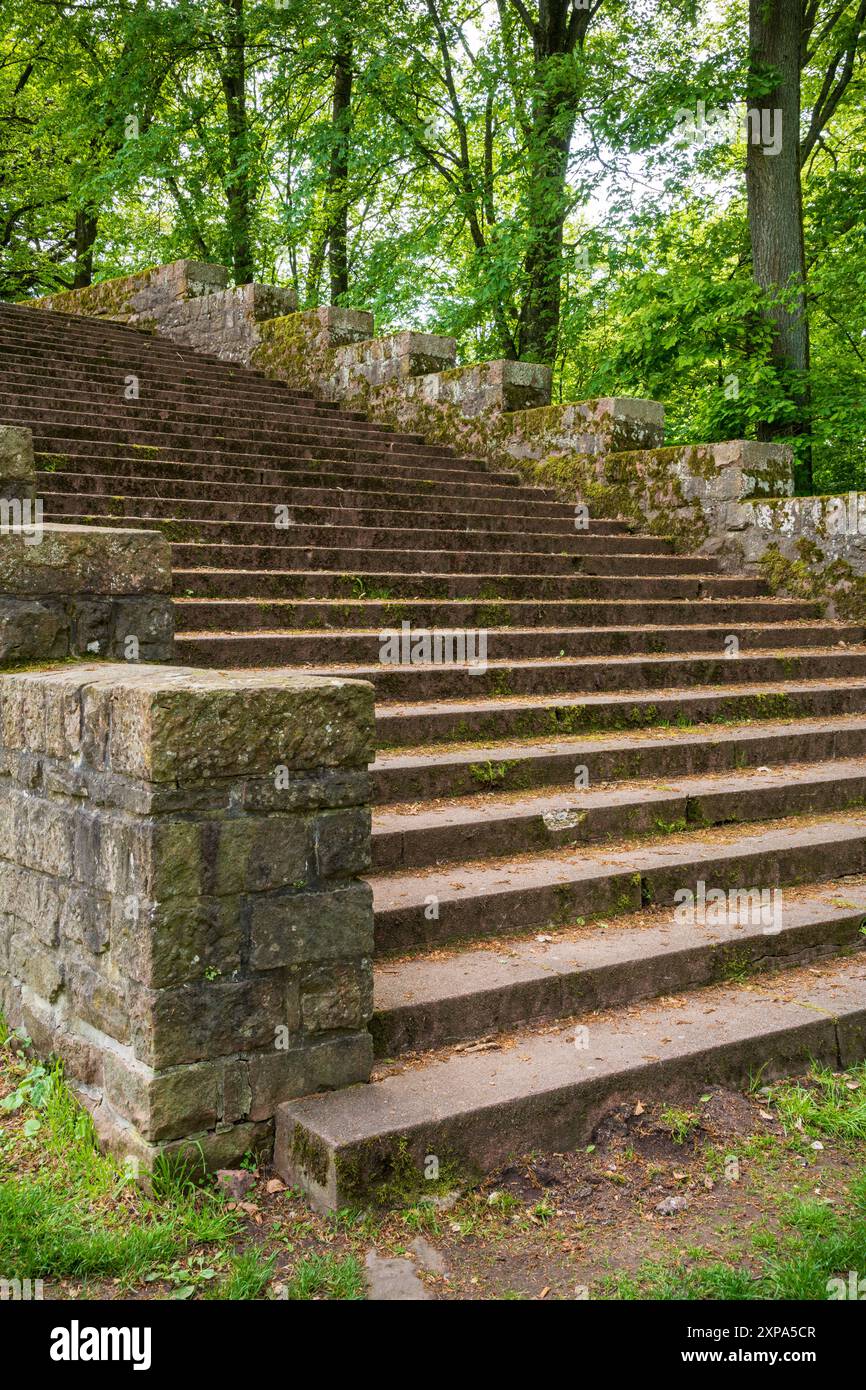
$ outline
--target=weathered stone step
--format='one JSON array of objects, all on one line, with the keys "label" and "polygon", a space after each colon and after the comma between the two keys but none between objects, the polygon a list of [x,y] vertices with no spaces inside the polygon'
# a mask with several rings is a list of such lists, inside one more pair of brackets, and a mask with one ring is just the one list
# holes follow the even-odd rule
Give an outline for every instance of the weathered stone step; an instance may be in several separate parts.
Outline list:
[{"label": "weathered stone step", "polygon": [[47,407],[26,409],[17,412],[34,431],[42,433],[62,433],[66,439],[105,438],[132,446],[155,444],[169,448],[198,448],[203,434],[218,445],[266,454],[282,448],[286,443],[312,441],[343,443],[359,442],[389,451],[405,448],[431,458],[453,460],[456,452],[450,447],[429,444],[417,437],[385,433],[369,422],[357,422],[330,415],[320,417],[286,416],[272,424],[257,417],[255,424],[240,424],[230,417],[223,421],[209,420],[206,427],[168,418],[151,417],[134,402],[125,404],[115,412],[101,408],[95,423],[92,402],[75,413]]},{"label": "weathered stone step", "polygon": [[440,492],[452,495],[455,487],[465,490],[473,497],[517,499],[527,494],[530,498],[545,497],[543,490],[524,490],[515,474],[464,475],[430,476],[430,469],[404,466],[383,458],[373,462],[341,460],[293,460],[283,467],[213,464],[203,473],[198,465],[184,461],[130,455],[96,459],[67,450],[57,455],[36,450],[36,460],[40,473],[52,472],[61,477],[74,473],[115,479],[142,476],[171,479],[201,480],[203,476],[217,484],[278,486],[286,489],[309,486],[325,488],[333,498],[344,488],[375,491],[416,491],[419,487],[434,500]]},{"label": "weathered stone step", "polygon": [[[635,535],[623,527],[606,529],[591,523],[577,530],[570,516],[537,515],[532,504],[515,495],[516,510],[509,513],[501,503],[499,510],[471,510],[466,507],[443,506],[420,493],[413,501],[399,492],[375,495],[379,504],[306,506],[301,502],[291,502],[288,492],[272,489],[273,497],[258,501],[253,491],[235,487],[234,496],[216,499],[214,485],[200,484],[204,490],[196,499],[193,484],[184,484],[190,495],[178,497],[172,489],[163,490],[158,479],[149,480],[147,491],[138,483],[124,489],[122,479],[92,478],[93,486],[76,489],[66,475],[45,473],[41,494],[56,512],[80,514],[84,495],[93,514],[135,517],[164,517],[175,519],[237,520],[239,504],[243,507],[243,521],[273,528],[277,517],[287,515],[292,526],[346,526],[416,532],[427,535],[432,530],[484,531],[522,537],[546,535],[558,541],[593,541],[603,536],[614,551],[671,554],[671,543],[650,535]],[[423,531],[418,525],[419,517],[424,523]],[[114,481],[114,492],[106,485]]]},{"label": "weathered stone step", "polygon": [[380,703],[377,707],[377,744],[380,749],[414,748],[435,744],[501,741],[508,738],[533,739],[583,735],[609,731],[710,723],[834,717],[866,712],[866,681],[849,677],[835,680],[775,681],[772,686],[724,684],[715,689],[691,689],[642,691],[626,690],[600,695],[561,696],[554,701],[525,698],[505,698],[417,703]]},{"label": "weathered stone step", "polygon": [[[641,601],[571,600],[445,600],[436,602],[414,599],[311,600],[238,598],[194,598],[179,596],[175,598],[178,627],[186,633],[238,633],[261,629],[302,632],[312,630],[332,633],[363,629],[380,631],[408,619],[417,627],[506,629],[612,627],[655,627],[709,624],[723,625],[728,633],[737,631],[737,625],[806,623],[822,616],[820,603],[770,598],[746,600]],[[845,630],[861,634],[848,640],[863,640],[863,628]],[[825,640],[832,640],[824,626]]]},{"label": "weathered stone step", "polygon": [[222,366],[231,365],[216,354],[186,348],[152,333],[147,329],[115,320],[54,310],[28,302],[11,303],[5,302],[0,305],[0,325],[4,332],[15,333],[24,338],[39,337],[60,344],[79,341],[103,348],[108,344],[115,343],[126,345],[132,340],[139,340],[156,353],[187,353],[202,361]]},{"label": "weathered stone step", "polygon": [[590,844],[639,835],[661,835],[700,827],[762,821],[866,807],[866,758],[787,765],[771,770],[727,773],[597,787],[590,781],[587,789],[505,796],[497,800],[481,795],[443,806],[392,806],[376,810],[373,821],[372,860],[374,872],[402,871],[464,861],[555,850],[568,845]]},{"label": "weathered stone step", "polygon": [[527,551],[556,555],[670,555],[671,543],[651,537],[577,531],[561,522],[559,533],[549,530],[533,531],[531,520],[521,529],[501,518],[493,518],[494,526],[481,526],[477,517],[446,516],[437,528],[435,512],[429,511],[422,517],[426,525],[411,524],[412,513],[389,511],[362,514],[363,519],[321,520],[315,508],[307,520],[296,511],[250,504],[243,509],[243,520],[237,520],[238,504],[152,498],[89,496],[86,517],[82,512],[82,497],[75,493],[49,492],[44,495],[45,514],[56,520],[128,526],[131,522],[146,529],[162,529],[173,538],[280,548],[281,542],[291,540],[293,546],[327,543],[380,550],[384,546],[429,549],[462,547],[489,552]]},{"label": "weathered stone step", "polygon": [[637,911],[642,907],[673,905],[680,890],[696,891],[699,882],[722,890],[794,886],[866,871],[866,810],[848,810],[838,815],[779,821],[770,826],[755,823],[685,835],[672,835],[660,841],[622,841],[612,846],[587,845],[544,854],[514,856],[488,864],[477,862],[368,877],[374,893],[376,953],[390,955],[434,948],[450,941],[513,934]]},{"label": "weathered stone step", "polygon": [[693,1100],[695,1092],[709,1085],[744,1086],[759,1072],[765,1081],[802,1071],[813,1060],[841,1070],[861,1061],[866,1053],[866,964],[858,957],[741,985],[720,986],[591,1019],[588,1048],[573,1027],[519,1035],[507,1049],[438,1057],[365,1085],[286,1102],[277,1109],[275,1164],[286,1183],[303,1186],[320,1205],[331,1208],[361,1204],[398,1173],[405,1183],[406,1158],[417,1170],[419,1191],[423,1192],[425,1163],[431,1154],[457,1169],[480,1175],[523,1153],[540,1147],[561,1152],[588,1142],[603,1113],[624,1100]]},{"label": "weathered stone step", "polygon": [[[866,912],[866,883],[855,880],[781,895],[779,931],[768,932],[758,912],[728,913],[720,923],[678,922],[672,911],[644,912],[604,931],[580,928],[539,939],[512,938],[492,946],[468,948],[451,953],[382,962],[376,965],[372,1030],[378,1057],[394,1057],[406,1051],[425,1051],[596,1011],[631,1007],[639,1002],[772,970],[796,968],[831,956],[866,949],[863,925]],[[769,981],[760,980],[757,987],[772,987]]]},{"label": "weathered stone step", "polygon": [[374,803],[380,806],[476,795],[482,791],[511,793],[555,785],[573,785],[579,768],[585,768],[589,785],[635,778],[663,777],[668,779],[765,766],[777,768],[781,764],[862,757],[866,752],[866,719],[853,714],[832,719],[804,719],[727,727],[711,724],[671,731],[662,727],[611,737],[593,735],[536,743],[496,743],[468,748],[379,753],[371,769]]},{"label": "weathered stone step", "polygon": [[209,365],[179,356],[176,362],[150,362],[130,353],[90,353],[85,356],[59,356],[52,348],[31,348],[8,342],[0,349],[0,370],[3,380],[20,389],[37,383],[41,374],[44,390],[46,370],[60,388],[72,392],[84,385],[104,386],[122,400],[126,375],[138,375],[140,385],[154,397],[170,392],[182,393],[192,399],[211,391],[224,405],[228,396],[294,406],[309,403],[311,409],[329,405],[241,367]]},{"label": "weathered stone step", "polygon": [[[365,540],[363,531],[356,531],[356,544],[293,546],[294,533],[288,530],[284,544],[266,545],[231,544],[227,539],[215,544],[192,539],[196,532],[204,537],[208,523],[173,523],[156,520],[147,523],[148,528],[162,530],[172,541],[173,563],[183,569],[209,569],[310,570],[358,573],[372,555],[389,573],[431,576],[451,572],[464,576],[473,574],[512,577],[522,575],[552,575],[564,580],[579,573],[591,576],[675,577],[682,575],[712,576],[718,561],[701,557],[625,555],[621,556],[508,550],[496,553],[486,546],[484,533],[479,533],[479,548],[469,548],[468,533],[451,533],[458,538],[453,548],[418,549],[384,547]],[[130,525],[128,519],[99,518],[101,526]],[[321,528],[321,542],[333,539],[333,528]]]},{"label": "weathered stone step", "polygon": [[[189,449],[143,445],[137,451],[139,469],[143,463],[149,468],[153,460],[192,465],[198,473],[215,468],[243,468],[260,471],[286,471],[295,462],[315,461],[317,465],[332,463],[359,467],[366,464],[369,472],[389,465],[399,467],[404,477],[426,477],[453,482],[472,481],[480,476],[458,461],[452,466],[437,456],[424,454],[413,445],[399,446],[392,450],[362,442],[357,444],[295,443],[289,441],[277,451],[269,453],[230,451],[209,448]],[[124,448],[110,439],[80,438],[70,442],[62,435],[34,431],[34,451],[41,456],[47,454],[65,461],[78,460],[84,471],[116,472],[115,463],[125,455],[117,451]],[[509,474],[493,474],[494,481],[508,478]],[[131,453],[126,457],[135,458],[137,453]],[[513,474],[516,486],[519,475]]]},{"label": "weathered stone step", "polygon": [[196,392],[190,398],[177,400],[169,392],[138,400],[126,400],[124,380],[110,384],[59,382],[50,403],[33,394],[33,383],[21,380],[15,390],[16,379],[4,372],[0,380],[0,413],[26,412],[32,420],[52,420],[59,425],[81,422],[98,406],[100,418],[107,422],[116,420],[124,428],[134,421],[139,426],[158,428],[165,423],[200,431],[204,428],[220,432],[224,424],[234,430],[250,427],[276,429],[294,424],[305,425],[319,421],[329,429],[348,429],[360,425],[386,436],[390,433],[381,426],[373,425],[360,411],[342,410],[335,403],[289,398],[279,405],[254,397],[244,410],[242,389],[234,401],[227,401],[223,391],[216,391],[211,399],[206,392]]},{"label": "weathered stone step", "polygon": [[[0,304],[0,333],[19,342],[30,342],[67,351],[72,347],[102,351],[113,348],[144,351],[156,358],[172,361],[179,356],[189,358],[198,363],[212,365],[223,370],[238,371],[237,365],[216,354],[184,346],[136,326],[109,319],[61,312],[26,303],[4,303]],[[256,369],[247,369],[250,375],[268,380],[266,374]],[[298,390],[298,394],[314,399],[312,391]]]},{"label": "weathered stone step", "polygon": [[[710,651],[699,653],[686,652],[673,655],[599,656],[555,659],[488,661],[486,666],[456,665],[366,665],[319,663],[304,669],[316,674],[368,680],[375,686],[378,700],[500,699],[507,696],[538,697],[568,692],[608,692],[615,697],[628,690],[636,695],[697,686],[747,686],[758,682],[775,686],[784,681],[866,681],[866,649],[829,649],[821,647],[741,654],[735,661]],[[177,656],[186,665],[262,665],[268,639],[254,635],[244,635],[231,639],[178,637]],[[222,660],[230,653],[246,651],[247,662]]]},{"label": "weathered stone step", "polygon": [[[633,627],[605,628],[534,627],[485,629],[486,660],[503,669],[503,662],[593,658],[612,656],[702,653],[723,651],[726,640],[735,634],[750,655],[782,646],[788,651],[818,647],[824,649],[832,637],[825,626],[666,626],[642,625]],[[355,663],[375,663],[381,672],[380,652],[396,630],[393,619],[381,629],[306,632],[275,631],[273,616],[260,615],[260,629],[237,632],[197,632],[185,624],[186,610],[179,610],[177,637],[180,653],[197,653],[206,646],[214,665],[229,666]],[[860,644],[865,636],[861,627],[835,628],[833,636],[849,644]],[[454,629],[430,628],[445,643],[447,632],[467,632],[468,622],[458,614]],[[424,632],[423,626],[411,615],[411,633]]]},{"label": "weathered stone step", "polygon": [[[245,376],[229,383],[185,381],[173,375],[170,379],[150,381],[145,409],[191,420],[200,415],[220,421],[225,419],[279,422],[287,418],[321,419],[328,423],[359,421],[370,424],[363,412],[342,408],[341,403],[309,398],[288,390],[274,395],[271,383]],[[52,377],[58,407],[78,411],[120,407],[128,411],[140,408],[142,402],[127,401],[125,396],[127,372],[122,369],[76,370],[70,369]],[[45,364],[33,369],[8,365],[8,361],[1,363],[0,386],[5,412],[32,407],[45,383]],[[376,427],[385,436],[397,432],[384,422],[377,422]]]},{"label": "weathered stone step", "polygon": [[[152,498],[190,500],[206,499],[208,507],[231,505],[237,517],[237,504],[241,502],[253,518],[266,510],[271,520],[275,505],[289,505],[297,521],[327,523],[346,521],[364,525],[390,511],[405,523],[419,516],[481,518],[473,523],[484,529],[502,525],[504,521],[531,522],[532,530],[575,534],[574,509],[567,504],[544,500],[520,489],[509,489],[503,497],[477,496],[474,491],[453,492],[439,485],[411,491],[411,484],[378,491],[339,487],[315,488],[249,483],[223,484],[206,477],[187,478],[80,473],[61,470],[37,472],[37,486],[40,496],[59,493],[120,499]],[[633,534],[625,522],[604,518],[590,518],[588,533],[622,536]]]},{"label": "weathered stone step", "polygon": [[22,333],[17,328],[11,329],[0,314],[0,365],[4,370],[36,373],[50,358],[53,374],[60,378],[85,374],[98,375],[107,371],[147,373],[152,382],[188,381],[197,384],[209,384],[227,389],[239,386],[264,391],[276,398],[303,400],[313,405],[320,403],[313,394],[270,377],[256,369],[207,357],[189,348],[133,331],[120,342],[65,342],[51,334],[41,337],[32,332]]},{"label": "weathered stone step", "polygon": [[567,600],[707,600],[748,599],[767,596],[766,581],[738,576],[617,576],[517,575],[449,573],[409,574],[392,570],[345,569],[346,555],[341,572],[274,570],[270,572],[233,566],[226,560],[206,568],[201,550],[190,546],[189,553],[175,554],[173,580],[175,592],[186,596],[269,598],[361,598],[367,595],[386,601],[399,598],[424,598],[438,601],[477,597],[489,603],[512,599]]},{"label": "weathered stone step", "polygon": [[419,468],[429,467],[438,474],[449,475],[474,472],[460,461],[449,462],[449,457],[421,445],[396,439],[387,442],[365,437],[358,439],[349,434],[330,441],[325,430],[294,431],[279,443],[259,442],[245,450],[220,447],[219,439],[193,438],[183,445],[170,440],[164,443],[161,432],[111,431],[96,426],[67,433],[60,426],[39,424],[33,429],[34,449],[41,453],[70,452],[93,459],[111,459],[120,451],[138,451],[142,458],[163,456],[207,467],[217,463],[272,468],[293,459],[316,458],[376,462],[388,460]]}]

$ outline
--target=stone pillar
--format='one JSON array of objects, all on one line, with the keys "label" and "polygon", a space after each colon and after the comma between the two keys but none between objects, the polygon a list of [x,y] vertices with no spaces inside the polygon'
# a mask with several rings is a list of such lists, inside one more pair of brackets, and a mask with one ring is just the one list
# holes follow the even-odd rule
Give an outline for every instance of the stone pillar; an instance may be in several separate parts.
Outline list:
[{"label": "stone pillar", "polygon": [[161,1150],[217,1166],[234,1163],[250,1148],[269,1147],[275,1106],[286,1098],[367,1079],[371,1063],[373,921],[370,888],[356,877],[369,865],[370,823],[367,764],[373,755],[373,691],[369,683],[302,676],[290,672],[222,673],[162,667],[94,664],[0,675],[0,1004],[11,1024],[24,1026],[40,1053],[56,1053],[93,1113],[99,1135],[113,1151],[150,1165]]},{"label": "stone pillar", "polygon": [[41,499],[36,498],[31,430],[0,425],[0,665],[50,660],[89,653],[130,661],[169,661],[173,655],[174,619],[173,613],[170,544],[159,532],[42,523]]}]

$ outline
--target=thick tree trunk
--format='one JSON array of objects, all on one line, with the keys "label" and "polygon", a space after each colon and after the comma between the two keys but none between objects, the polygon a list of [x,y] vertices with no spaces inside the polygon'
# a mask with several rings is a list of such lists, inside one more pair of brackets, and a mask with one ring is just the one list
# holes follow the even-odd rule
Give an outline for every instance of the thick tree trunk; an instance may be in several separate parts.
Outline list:
[{"label": "thick tree trunk", "polygon": [[353,58],[351,45],[347,42],[336,55],[332,109],[333,142],[328,182],[329,221],[328,236],[331,303],[335,303],[348,292],[349,284],[348,257],[348,225],[349,195],[348,186],[353,75]]},{"label": "thick tree trunk", "polygon": [[73,286],[76,289],[90,286],[93,278],[94,247],[97,235],[98,221],[96,213],[90,209],[76,211],[74,232],[75,250],[75,260]]},{"label": "thick tree trunk", "polygon": [[[754,279],[760,287],[772,294],[794,291],[794,298],[767,311],[773,327],[772,357],[797,406],[798,419],[793,424],[763,423],[759,428],[759,437],[771,440],[810,432],[808,390],[809,330],[805,299],[806,279],[800,163],[800,77],[803,0],[750,0],[750,52],[748,102],[750,114],[746,175]],[[801,459],[801,481],[811,489],[811,458]],[[775,84],[767,91],[768,80]]]},{"label": "thick tree trunk", "polygon": [[554,101],[543,100],[534,114],[530,151],[530,182],[528,204],[528,247],[524,262],[524,287],[518,325],[518,357],[523,360],[552,364],[556,360],[561,303],[562,251],[565,219],[567,210],[566,176],[574,118]]},{"label": "thick tree trunk", "polygon": [[539,0],[537,23],[531,27],[534,59],[532,121],[528,150],[527,247],[523,267],[523,289],[517,332],[518,355],[521,359],[553,364],[557,354],[561,298],[563,232],[568,208],[567,170],[578,102],[575,70],[562,61],[581,47],[595,10],[583,7],[573,10],[569,0]]},{"label": "thick tree trunk", "polygon": [[228,12],[228,28],[225,51],[225,60],[220,73],[226,105],[228,132],[228,170],[225,183],[227,203],[227,230],[235,284],[249,284],[254,278],[254,262],[251,231],[252,185],[249,171],[250,147],[246,98],[246,59],[244,13],[244,0],[222,0]]}]

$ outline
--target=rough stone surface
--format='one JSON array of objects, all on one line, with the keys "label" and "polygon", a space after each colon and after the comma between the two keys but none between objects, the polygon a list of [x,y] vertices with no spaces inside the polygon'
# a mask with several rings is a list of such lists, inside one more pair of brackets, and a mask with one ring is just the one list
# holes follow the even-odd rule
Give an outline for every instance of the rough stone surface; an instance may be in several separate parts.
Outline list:
[{"label": "rough stone surface", "polygon": [[434,1297],[420,1279],[414,1261],[407,1259],[382,1257],[374,1249],[366,1254],[365,1265],[368,1299],[374,1301],[429,1301]]},{"label": "rough stone surface", "polygon": [[559,488],[574,499],[574,469],[562,468],[562,460],[594,458],[605,452],[662,444],[664,409],[656,402],[610,398],[565,405],[550,405],[552,369],[544,365],[502,360],[455,367],[453,340],[409,331],[372,339],[372,317],[357,310],[321,309],[276,319],[261,326],[261,344],[252,352],[252,364],[277,379],[364,411],[371,419],[404,431],[419,432],[432,442],[450,445],[497,468],[519,468],[530,480]]},{"label": "rough stone surface", "polygon": [[[367,684],[280,672],[235,674],[152,666],[90,664],[0,675],[0,1004],[12,1024],[25,1026],[39,1051],[59,1055],[93,1111],[98,1132],[113,1149],[149,1164],[157,1153],[200,1144],[207,1164],[230,1168],[248,1149],[269,1144],[275,1105],[289,1097],[366,1079],[371,1065],[371,892],[353,876],[368,857],[369,821],[365,778],[345,778],[345,768],[362,769],[373,754],[373,696]],[[256,922],[267,923],[267,948],[257,944]],[[322,805],[321,786],[333,780],[332,804]],[[354,835],[346,837],[346,816],[358,819]]]},{"label": "rough stone surface", "polygon": [[225,267],[183,260],[125,277],[35,300],[33,305],[60,312],[111,319],[139,327],[223,359],[247,364],[260,340],[260,323],[292,312],[297,305],[294,291],[276,286],[251,284],[228,289],[229,272]]},{"label": "rough stone surface", "polygon": [[33,499],[35,495],[35,466],[31,431],[26,428],[3,424],[0,428],[0,498],[11,499]]},{"label": "rough stone surface", "polygon": [[131,661],[168,661],[173,656],[174,616],[171,595],[170,545],[159,532],[42,523],[35,514],[22,525],[0,526],[0,665],[90,654]]}]

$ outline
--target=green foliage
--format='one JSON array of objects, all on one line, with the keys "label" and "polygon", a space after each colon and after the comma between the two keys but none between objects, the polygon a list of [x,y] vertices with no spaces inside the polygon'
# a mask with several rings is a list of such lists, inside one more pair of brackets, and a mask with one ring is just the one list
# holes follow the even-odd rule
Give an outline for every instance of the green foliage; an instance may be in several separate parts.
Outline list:
[{"label": "green foliage", "polygon": [[[74,6],[5,0],[0,21],[0,140],[0,297],[19,298],[68,287],[92,274],[98,280],[185,256],[228,264],[237,276],[294,286],[304,307],[328,301],[327,250],[333,231],[332,160],[340,141],[348,144],[347,205],[350,288],[346,301],[373,310],[382,331],[407,325],[456,336],[460,359],[538,355],[545,294],[553,288],[558,335],[554,364],[556,399],[637,393],[665,401],[669,443],[717,440],[795,428],[801,461],[811,450],[818,492],[866,485],[866,207],[864,40],[851,7],[820,0],[802,76],[805,137],[837,55],[851,45],[851,80],[807,152],[802,175],[812,359],[807,383],[787,379],[770,364],[767,302],[752,279],[742,139],[686,143],[677,124],[682,110],[729,108],[746,99],[748,57],[745,0],[607,0],[579,25],[567,0],[478,7],[469,0],[403,0],[397,5],[310,0],[277,4],[221,0],[80,0]],[[330,114],[336,56],[350,41],[353,69],[351,121],[338,128]],[[795,402],[803,386],[811,399],[810,419]]]}]

